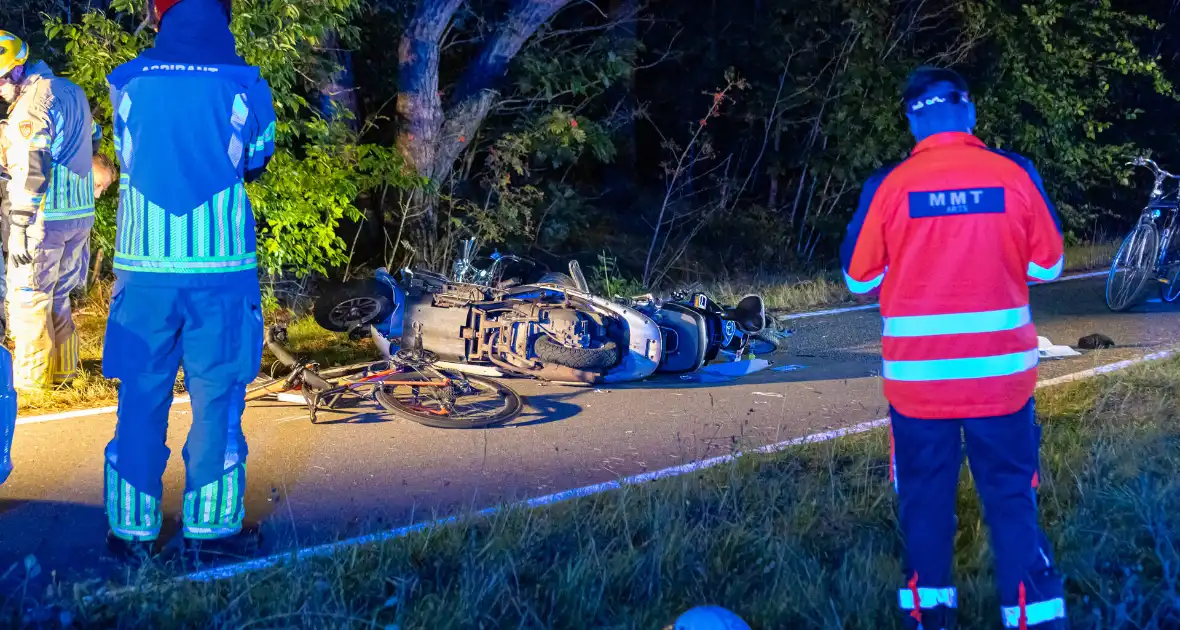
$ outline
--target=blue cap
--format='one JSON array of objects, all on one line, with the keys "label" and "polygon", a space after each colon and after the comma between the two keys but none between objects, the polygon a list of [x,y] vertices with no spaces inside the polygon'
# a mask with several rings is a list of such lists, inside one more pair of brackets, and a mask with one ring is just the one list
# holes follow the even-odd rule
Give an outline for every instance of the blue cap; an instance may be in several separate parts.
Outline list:
[{"label": "blue cap", "polygon": [[970,103],[968,86],[963,77],[953,70],[924,66],[913,71],[908,79],[902,95],[903,106],[909,114],[917,113],[929,107],[947,104],[954,105]]}]

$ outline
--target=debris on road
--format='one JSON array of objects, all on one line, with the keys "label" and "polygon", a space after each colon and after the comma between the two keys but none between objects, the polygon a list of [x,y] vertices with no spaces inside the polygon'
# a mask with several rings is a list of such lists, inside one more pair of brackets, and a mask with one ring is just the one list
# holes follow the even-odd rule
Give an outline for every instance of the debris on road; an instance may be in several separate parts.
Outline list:
[{"label": "debris on road", "polygon": [[772,371],[777,372],[788,372],[801,370],[806,368],[807,366],[803,365],[794,364],[790,365],[780,366],[772,369]]},{"label": "debris on road", "polygon": [[682,375],[681,380],[692,382],[728,382],[767,369],[771,363],[764,359],[751,359],[749,360],[715,363],[706,366],[694,373]]},{"label": "debris on road", "polygon": [[1040,358],[1045,359],[1063,358],[1074,356],[1080,356],[1081,354],[1069,346],[1061,345],[1055,345],[1046,337],[1038,336],[1038,350]]},{"label": "debris on road", "polygon": [[1089,350],[1098,349],[1105,349],[1114,347],[1117,344],[1110,338],[1101,334],[1096,333],[1078,339],[1078,347]]},{"label": "debris on road", "polygon": [[782,394],[777,393],[763,392],[753,392],[753,396],[759,396],[779,398],[785,398]]}]

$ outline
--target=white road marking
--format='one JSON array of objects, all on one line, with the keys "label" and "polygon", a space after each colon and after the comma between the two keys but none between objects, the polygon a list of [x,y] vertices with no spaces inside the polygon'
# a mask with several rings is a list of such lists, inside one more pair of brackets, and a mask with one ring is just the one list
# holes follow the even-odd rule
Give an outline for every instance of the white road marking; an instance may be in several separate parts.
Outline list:
[{"label": "white road marking", "polygon": [[[255,571],[277,566],[285,562],[297,562],[311,558],[329,556],[349,548],[397,539],[419,531],[447,525],[466,518],[490,516],[507,509],[534,508],[607,492],[627,486],[639,485],[660,479],[692,473],[725,464],[750,453],[767,454],[779,452],[798,445],[827,442],[841,437],[863,433],[889,424],[887,417],[846,427],[763,446],[746,452],[741,451],[610,481],[483,509],[469,515],[448,517],[414,524],[400,528],[273,555],[253,560],[192,573],[174,578],[178,581],[212,581],[229,578]],[[1141,357],[1118,362],[1060,377],[1039,382],[1038,389],[1119,371],[1140,363],[1164,359],[1176,355],[1180,348],[1174,348]]]},{"label": "white road marking", "polygon": [[[113,413],[118,409],[114,406],[86,409],[18,418],[16,422],[17,425],[40,423]],[[779,317],[778,320],[786,320],[838,314],[880,308],[876,303],[858,306],[793,314]],[[1097,277],[1105,275],[1107,271],[1099,271],[1063,277],[1051,282],[1039,284],[1050,284]],[[187,404],[191,401],[188,396],[176,396],[173,401],[173,405]]]},{"label": "white road marking", "polygon": [[[109,406],[96,408],[76,410],[58,413],[40,415],[21,418],[16,419],[16,425],[41,423],[46,422],[68,419],[113,413],[117,412],[117,406]],[[191,402],[188,395],[175,396],[173,400],[173,405],[183,404]]]}]

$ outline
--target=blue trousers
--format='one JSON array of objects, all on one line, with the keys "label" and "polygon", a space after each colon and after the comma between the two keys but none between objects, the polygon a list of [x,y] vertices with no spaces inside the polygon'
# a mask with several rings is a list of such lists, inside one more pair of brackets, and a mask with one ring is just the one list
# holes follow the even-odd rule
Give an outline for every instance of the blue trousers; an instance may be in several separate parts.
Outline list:
[{"label": "blue trousers", "polygon": [[1035,419],[1034,403],[1031,399],[1019,412],[1004,416],[956,420],[927,420],[910,418],[891,408],[892,475],[899,502],[899,518],[905,542],[905,586],[899,590],[899,603],[910,627],[939,630],[943,618],[958,605],[951,572],[957,522],[955,508],[964,448],[988,524],[1004,628],[1036,629],[1065,628],[1064,588],[1047,540],[1038,523],[1036,492],[1039,474],[1039,451],[1041,430]]},{"label": "blue trousers", "polygon": [[184,499],[184,535],[193,538],[219,538],[240,532],[244,515],[245,463],[248,452],[241,426],[245,388],[257,376],[261,360],[263,326],[257,281],[247,285],[212,289],[159,287],[116,283],[105,339],[103,362],[104,375],[121,380],[115,436],[106,448],[105,494],[108,518],[113,532],[126,540],[153,540],[160,534],[162,479],[170,454],[165,438],[178,368],[184,367],[184,381],[192,402],[192,424],[182,454],[187,472]]}]

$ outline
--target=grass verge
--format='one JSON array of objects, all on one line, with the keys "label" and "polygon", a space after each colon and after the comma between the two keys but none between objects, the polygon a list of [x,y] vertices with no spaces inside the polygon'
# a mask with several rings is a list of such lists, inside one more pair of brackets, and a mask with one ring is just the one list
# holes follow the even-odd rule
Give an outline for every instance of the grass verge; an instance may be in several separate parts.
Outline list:
[{"label": "grass verge", "polygon": [[[46,596],[7,602],[12,615],[20,607],[42,619],[68,619],[77,627],[178,627],[421,628],[573,628],[648,629],[666,627],[682,610],[704,603],[718,603],[740,614],[755,628],[894,628],[900,545],[887,473],[887,433],[878,431],[774,455],[744,457],[729,465],[537,510],[514,510],[295,565],[282,566],[216,583],[142,583],[143,587],[108,602],[87,601],[93,586],[55,585]],[[1067,577],[1070,615],[1074,629],[1180,628],[1180,361],[1169,361],[1040,392],[1038,403],[1044,430],[1041,515]],[[968,471],[964,470],[958,505],[960,528],[955,547],[962,629],[999,627],[986,534]]]}]

